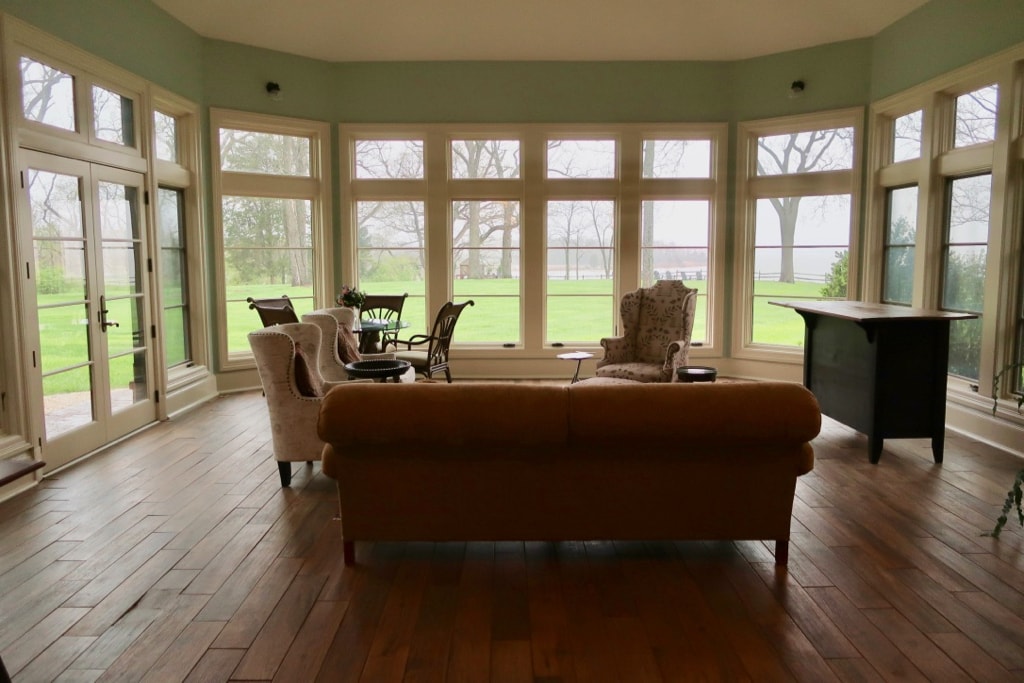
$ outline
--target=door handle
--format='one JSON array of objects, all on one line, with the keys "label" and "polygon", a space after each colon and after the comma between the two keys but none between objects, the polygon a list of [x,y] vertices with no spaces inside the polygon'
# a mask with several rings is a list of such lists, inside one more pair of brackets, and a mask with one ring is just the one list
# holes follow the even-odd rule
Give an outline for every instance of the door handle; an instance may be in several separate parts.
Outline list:
[{"label": "door handle", "polygon": [[100,308],[98,316],[101,331],[106,333],[108,327],[119,327],[119,323],[116,321],[108,321],[107,318],[108,309],[106,308],[104,296],[100,296]]}]

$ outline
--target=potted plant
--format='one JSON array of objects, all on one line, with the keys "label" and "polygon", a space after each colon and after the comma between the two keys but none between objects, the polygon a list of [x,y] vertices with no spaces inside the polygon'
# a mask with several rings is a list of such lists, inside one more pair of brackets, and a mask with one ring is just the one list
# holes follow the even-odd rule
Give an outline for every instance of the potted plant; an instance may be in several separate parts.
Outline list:
[{"label": "potted plant", "polygon": [[[1024,469],[1020,469],[1017,474],[1003,504],[1000,515],[993,530],[986,535],[997,539],[1008,520],[1009,514],[1015,511],[1018,522],[1024,527],[1024,509],[1022,509],[1022,498],[1024,498]],[[1024,363],[1014,363],[1006,366],[995,375],[993,379],[992,393],[993,403],[992,412],[994,416],[998,406],[999,386],[1004,377],[1009,379],[1014,372],[1020,372],[1024,367]],[[1017,409],[1019,413],[1024,405],[1024,392],[1017,396]]]},{"label": "potted plant", "polygon": [[341,289],[341,291],[336,300],[339,305],[354,308],[361,308],[364,303],[367,295],[361,290],[344,285]]}]

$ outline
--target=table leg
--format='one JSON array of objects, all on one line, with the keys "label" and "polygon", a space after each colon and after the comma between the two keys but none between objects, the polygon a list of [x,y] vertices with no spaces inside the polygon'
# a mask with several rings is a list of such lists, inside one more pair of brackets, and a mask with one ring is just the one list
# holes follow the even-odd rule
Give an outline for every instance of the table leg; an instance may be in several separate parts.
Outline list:
[{"label": "table leg", "polygon": [[579,380],[579,373],[581,366],[582,359],[578,359],[576,368],[573,376],[571,382],[571,384],[577,383]]},{"label": "table leg", "polygon": [[932,441],[933,459],[936,464],[940,464],[943,462],[944,442],[944,435],[940,434],[932,437]]}]

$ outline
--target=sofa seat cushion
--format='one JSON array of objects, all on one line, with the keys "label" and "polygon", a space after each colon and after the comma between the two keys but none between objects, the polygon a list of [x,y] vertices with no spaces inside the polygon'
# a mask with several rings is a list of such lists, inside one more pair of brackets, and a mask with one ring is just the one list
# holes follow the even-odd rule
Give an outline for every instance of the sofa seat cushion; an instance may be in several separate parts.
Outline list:
[{"label": "sofa seat cushion", "polygon": [[[438,447],[438,454],[451,453],[452,457],[471,458],[488,446],[512,446],[543,453],[537,446],[565,446],[568,434],[565,387],[558,385],[533,385],[514,383],[489,383],[455,384],[416,382],[404,384],[380,384],[344,385],[331,390],[323,400],[318,429],[321,439],[328,443],[346,443],[350,451],[375,452],[370,446],[386,446],[390,445]],[[416,415],[416,420],[403,420],[405,415]],[[338,420],[336,416],[351,416],[349,420]]]}]

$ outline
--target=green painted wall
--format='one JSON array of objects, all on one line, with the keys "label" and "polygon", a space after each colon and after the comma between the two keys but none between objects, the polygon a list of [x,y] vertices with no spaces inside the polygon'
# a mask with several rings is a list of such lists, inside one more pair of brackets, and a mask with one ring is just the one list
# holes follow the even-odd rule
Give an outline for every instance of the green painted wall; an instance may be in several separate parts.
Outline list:
[{"label": "green painted wall", "polygon": [[1024,0],[933,0],[885,29],[874,38],[870,99],[875,100],[891,95],[1024,41]]},{"label": "green painted wall", "polygon": [[[871,64],[871,39],[863,39],[792,51],[734,63],[732,82],[735,93],[732,111],[734,121],[749,120],[858,106],[867,104],[870,89],[869,76]],[[798,98],[791,98],[790,85],[797,80],[805,81],[805,90]]]},{"label": "green painted wall", "polygon": [[[734,62],[367,62],[333,64],[242,45],[204,39],[146,0],[0,0],[0,9],[201,104],[332,121],[363,122],[515,121],[524,122],[738,121],[864,104],[1024,41],[1024,0],[933,0],[873,37]],[[263,89],[268,79],[281,83],[284,99],[272,103]],[[802,98],[789,99],[788,84],[799,78],[808,84]]]},{"label": "green painted wall", "polygon": [[731,106],[730,64],[717,62],[386,62],[337,64],[336,118],[348,122],[386,121],[457,122],[570,122],[719,121],[729,119]]},{"label": "green painted wall", "polygon": [[193,101],[201,101],[204,72],[203,63],[203,39],[195,33],[150,2],[141,0],[0,0],[0,10]]},{"label": "green painted wall", "polygon": [[[210,106],[324,121],[335,121],[333,102],[335,65],[328,63],[288,54],[221,41],[205,40],[203,49],[204,83],[203,103]],[[268,81],[277,82],[281,88],[281,99],[276,101],[269,99],[265,86]]]}]

